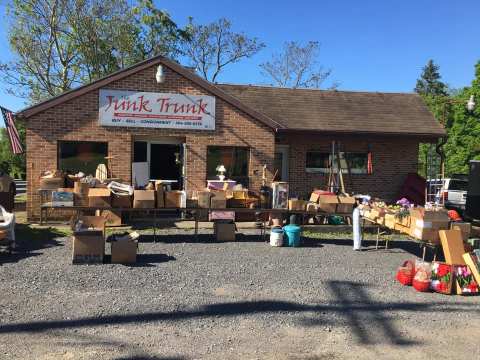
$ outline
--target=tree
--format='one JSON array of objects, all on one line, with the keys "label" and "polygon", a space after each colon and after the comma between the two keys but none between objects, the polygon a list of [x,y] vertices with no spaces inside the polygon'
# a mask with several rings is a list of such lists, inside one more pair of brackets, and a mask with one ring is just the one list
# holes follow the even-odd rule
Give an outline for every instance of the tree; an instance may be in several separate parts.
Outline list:
[{"label": "tree", "polygon": [[8,36],[14,58],[12,62],[0,64],[0,70],[4,82],[9,86],[8,91],[14,95],[28,99],[30,103],[35,102],[57,95],[83,83],[92,81],[122,68],[158,54],[174,57],[178,55],[181,43],[189,37],[186,30],[178,28],[166,12],[157,9],[151,0],[139,0],[136,6],[131,6],[129,0],[13,0],[8,10],[9,25]]},{"label": "tree", "polygon": [[[296,88],[320,88],[325,81],[330,77],[332,70],[326,70],[318,63],[318,59],[320,50],[320,44],[315,41],[310,41],[304,46],[296,42],[293,41],[285,43],[281,53],[273,54],[271,60],[260,65],[263,75],[268,78],[274,86]],[[332,89],[336,88],[338,84],[334,83],[329,87]]]},{"label": "tree", "polygon": [[[9,173],[12,177],[17,178],[25,179],[26,171],[26,160],[24,155],[17,155],[12,153],[11,147],[7,132],[5,128],[0,128],[0,170],[6,173]],[[25,127],[22,121],[16,121],[16,126],[21,140],[24,145],[25,143]]]},{"label": "tree", "polygon": [[190,65],[206,79],[212,82],[216,82],[217,78],[227,65],[236,63],[245,58],[250,58],[266,46],[256,38],[249,38],[245,34],[233,32],[231,28],[231,22],[224,18],[222,18],[217,21],[206,25],[199,25],[194,23],[191,18],[188,28],[190,39],[185,42],[184,50],[184,54]]},{"label": "tree", "polygon": [[[446,98],[448,96],[447,87],[441,80],[440,70],[439,66],[435,64],[433,60],[429,60],[422,70],[420,77],[417,81],[414,91],[422,97],[436,119],[446,119],[445,127],[448,127],[449,122],[450,106]],[[440,173],[440,169],[431,169],[440,166],[440,160],[436,151],[434,144],[422,144],[419,145],[419,170],[420,174],[426,177],[434,177]],[[431,168],[428,169],[428,164]],[[435,173],[428,173],[432,171]]]},{"label": "tree", "polygon": [[417,81],[415,89],[414,88],[415,92],[421,95],[440,96],[447,96],[447,88],[445,84],[440,80],[441,78],[439,71],[439,66],[437,65],[430,59],[427,63],[423,68],[421,76]]},{"label": "tree", "polygon": [[[463,88],[455,98],[455,103],[452,107],[451,112],[451,122],[448,128],[448,140],[445,146],[445,151],[447,159],[446,164],[446,172],[448,176],[457,173],[461,173],[468,174],[469,160],[480,160],[480,107],[478,103],[480,100],[480,60],[475,67],[475,77],[470,86]],[[473,95],[477,103],[475,109],[471,112],[466,109],[467,100]]]}]

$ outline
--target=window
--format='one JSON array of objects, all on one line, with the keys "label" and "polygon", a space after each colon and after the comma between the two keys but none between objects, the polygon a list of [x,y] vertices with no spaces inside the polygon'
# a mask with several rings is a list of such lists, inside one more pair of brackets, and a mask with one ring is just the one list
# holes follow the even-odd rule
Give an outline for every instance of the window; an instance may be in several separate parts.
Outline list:
[{"label": "window", "polygon": [[448,190],[465,191],[465,192],[468,191],[468,181],[463,180],[451,179],[449,183],[449,185]]},{"label": "window", "polygon": [[237,181],[248,188],[248,175],[249,153],[249,148],[241,147],[231,147],[209,146],[207,149],[207,179],[216,179],[218,174],[216,170],[217,166],[224,165],[227,171],[226,174],[226,178]]},{"label": "window", "polygon": [[107,165],[107,159],[104,158],[108,156],[108,146],[106,142],[71,141],[58,141],[58,159],[59,169],[72,173],[76,173],[80,171],[88,175],[95,175],[95,172],[98,165],[102,163]]},{"label": "window", "polygon": [[[367,167],[368,157],[367,153],[345,153],[341,152],[340,155],[340,159],[342,170],[345,174],[347,171],[347,162],[349,166],[351,174],[367,174]],[[311,173],[328,173],[331,160],[331,155],[332,154],[318,151],[308,151],[306,154],[306,172]]]}]

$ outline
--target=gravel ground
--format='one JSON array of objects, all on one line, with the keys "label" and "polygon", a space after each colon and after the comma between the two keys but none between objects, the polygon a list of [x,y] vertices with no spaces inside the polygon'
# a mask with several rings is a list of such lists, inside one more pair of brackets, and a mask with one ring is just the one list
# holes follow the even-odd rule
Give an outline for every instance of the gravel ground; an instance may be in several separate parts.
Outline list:
[{"label": "gravel ground", "polygon": [[34,239],[20,239],[20,252],[13,255],[0,254],[0,359],[39,359],[370,359],[376,357],[392,359],[479,358],[478,337],[480,330],[480,297],[464,297],[415,292],[412,288],[402,287],[394,281],[395,270],[405,260],[419,254],[418,246],[404,240],[394,241],[390,250],[373,250],[370,244],[366,251],[354,252],[348,235],[332,235],[317,239],[305,239],[305,246],[300,248],[273,248],[260,241],[253,230],[244,230],[239,242],[215,243],[210,235],[202,235],[196,243],[189,230],[164,229],[155,244],[148,235],[142,238],[138,265],[71,265],[71,240],[60,232],[52,233],[47,229],[35,229]]}]

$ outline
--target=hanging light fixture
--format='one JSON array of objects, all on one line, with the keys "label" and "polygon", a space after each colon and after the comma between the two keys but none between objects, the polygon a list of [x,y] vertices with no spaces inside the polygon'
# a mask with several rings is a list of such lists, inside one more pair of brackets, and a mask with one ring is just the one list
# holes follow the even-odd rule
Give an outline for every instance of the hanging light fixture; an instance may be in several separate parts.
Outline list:
[{"label": "hanging light fixture", "polygon": [[476,104],[474,100],[474,95],[471,95],[468,101],[466,106],[468,111],[473,111],[475,107]]},{"label": "hanging light fixture", "polygon": [[158,65],[157,70],[155,76],[157,83],[163,83],[165,79],[165,75],[164,72],[163,67],[162,65]]}]

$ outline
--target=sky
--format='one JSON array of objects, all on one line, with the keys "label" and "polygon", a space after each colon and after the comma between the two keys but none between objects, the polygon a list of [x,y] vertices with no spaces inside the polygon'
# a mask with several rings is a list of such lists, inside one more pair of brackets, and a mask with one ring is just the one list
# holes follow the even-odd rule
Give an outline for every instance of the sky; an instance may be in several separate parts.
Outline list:
[{"label": "sky", "polygon": [[[157,7],[167,11],[178,25],[185,25],[190,15],[198,23],[208,23],[224,17],[232,21],[234,31],[243,32],[264,42],[268,46],[253,57],[227,68],[217,81],[222,82],[252,84],[267,84],[268,80],[262,76],[258,65],[270,59],[272,54],[279,52],[285,41],[297,41],[303,43],[312,40],[321,42],[319,62],[326,68],[332,69],[331,79],[340,83],[339,90],[394,92],[411,92],[422,68],[430,58],[439,64],[443,80],[454,88],[468,86],[473,78],[475,64],[480,58],[480,28],[478,18],[480,11],[480,0],[338,0],[296,1],[274,0],[216,0],[156,0]],[[0,61],[13,60],[7,42],[7,30],[3,21],[0,27]],[[15,111],[24,107],[24,100],[4,94],[4,86],[0,85],[1,96],[0,104]],[[5,1],[0,0],[0,11],[5,12]]]}]

